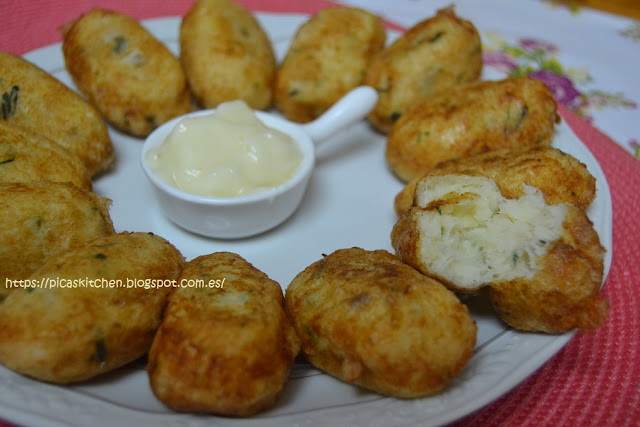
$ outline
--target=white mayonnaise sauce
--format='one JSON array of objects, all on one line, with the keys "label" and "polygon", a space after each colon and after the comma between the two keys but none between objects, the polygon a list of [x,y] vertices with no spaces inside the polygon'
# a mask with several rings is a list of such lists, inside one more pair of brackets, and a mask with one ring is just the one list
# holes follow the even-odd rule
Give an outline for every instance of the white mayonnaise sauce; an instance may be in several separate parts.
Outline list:
[{"label": "white mayonnaise sauce", "polygon": [[296,143],[289,135],[264,125],[243,101],[232,101],[219,105],[213,114],[185,118],[180,121],[162,144],[148,153],[146,159],[151,168],[173,186],[186,192],[199,195],[219,197],[235,197],[249,194],[268,188],[283,184],[293,176],[301,163],[302,154]]}]

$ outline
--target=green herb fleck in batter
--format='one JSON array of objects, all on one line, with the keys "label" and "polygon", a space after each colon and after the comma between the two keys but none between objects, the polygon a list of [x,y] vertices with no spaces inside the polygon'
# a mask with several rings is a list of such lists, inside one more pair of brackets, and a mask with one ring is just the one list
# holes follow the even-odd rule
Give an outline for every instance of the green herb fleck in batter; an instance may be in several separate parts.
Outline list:
[{"label": "green herb fleck in batter", "polygon": [[444,31],[439,31],[427,41],[430,43],[433,43],[440,39],[444,34]]},{"label": "green herb fleck in batter", "polygon": [[2,95],[1,107],[2,109],[2,115],[3,119],[7,120],[11,116],[15,115],[17,108],[19,90],[19,86],[14,85],[10,92],[4,92]]},{"label": "green herb fleck in batter", "polygon": [[430,136],[430,132],[428,131],[422,131],[418,133],[416,140],[416,144],[420,145],[421,143],[422,145],[423,138],[426,138]]},{"label": "green herb fleck in batter", "polygon": [[312,342],[314,346],[317,346],[318,344],[318,340],[317,336],[316,336],[308,325],[304,324],[302,327],[305,333],[308,335]]},{"label": "green herb fleck in batter", "polygon": [[128,43],[126,38],[122,36],[118,36],[114,38],[114,45],[112,51],[117,54],[122,54],[126,51]]},{"label": "green herb fleck in batter", "polygon": [[525,118],[528,114],[528,109],[526,105],[522,106],[518,104],[513,104],[513,103],[508,106],[504,129],[504,133],[508,135],[517,129],[521,124]]},{"label": "green herb fleck in batter", "polygon": [[107,353],[106,344],[104,340],[105,339],[100,339],[95,342],[95,353],[91,356],[91,360],[93,361],[97,361],[98,363],[102,363],[106,362],[107,358]]}]

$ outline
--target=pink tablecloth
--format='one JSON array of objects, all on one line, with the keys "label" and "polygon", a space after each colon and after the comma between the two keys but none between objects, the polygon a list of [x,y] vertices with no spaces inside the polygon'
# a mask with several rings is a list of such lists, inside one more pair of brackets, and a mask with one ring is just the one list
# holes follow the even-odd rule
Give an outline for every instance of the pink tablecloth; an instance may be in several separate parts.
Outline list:
[{"label": "pink tablecloth", "polygon": [[[596,331],[585,334],[578,333],[563,350],[519,386],[495,402],[458,422],[459,425],[593,425],[608,426],[635,425],[640,419],[640,285],[639,241],[640,233],[639,194],[635,191],[640,188],[640,163],[617,144],[593,127],[561,106],[560,111],[563,117],[597,158],[608,179],[613,201],[613,261],[609,275],[604,287],[604,295],[610,299],[611,310],[606,323]],[[141,19],[160,16],[184,15],[193,1],[118,0],[104,1],[77,0],[65,1],[42,0],[25,2],[0,1],[0,14],[3,18],[3,25],[0,31],[0,49],[21,55],[33,49],[60,41],[57,27],[94,6],[109,7]],[[279,12],[314,12],[332,3],[321,0],[245,0],[240,2],[255,10]]]}]

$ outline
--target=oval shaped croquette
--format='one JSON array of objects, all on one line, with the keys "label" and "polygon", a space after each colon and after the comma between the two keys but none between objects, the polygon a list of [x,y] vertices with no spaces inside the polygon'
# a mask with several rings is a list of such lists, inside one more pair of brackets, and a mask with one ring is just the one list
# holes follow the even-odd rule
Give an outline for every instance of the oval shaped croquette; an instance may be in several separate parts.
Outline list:
[{"label": "oval shaped croquette", "polygon": [[302,343],[302,352],[313,365],[342,380],[387,395],[404,398],[414,398],[433,394],[445,388],[462,370],[472,355],[476,339],[477,328],[467,309],[454,294],[438,282],[421,274],[384,250],[369,251],[359,248],[338,250],[311,265],[296,276],[286,290],[285,305]]},{"label": "oval shaped croquette", "polygon": [[30,276],[31,286],[10,294],[0,306],[0,362],[12,370],[45,381],[63,384],[85,380],[110,371],[142,356],[148,352],[161,319],[168,295],[184,264],[184,259],[178,250],[161,237],[148,233],[120,233],[99,238],[55,255]]},{"label": "oval shaped croquette", "polygon": [[238,3],[228,0],[199,0],[194,3],[181,22],[179,38],[180,44],[180,58],[193,94],[203,108],[215,108],[219,103],[236,100],[243,100],[253,109],[265,109],[271,106],[276,64],[275,55],[268,36],[260,24],[250,11]]},{"label": "oval shaped croquette", "polygon": [[402,180],[409,181],[445,161],[501,149],[521,149],[552,144],[555,126],[559,119],[556,102],[547,86],[541,81],[526,77],[517,77],[494,81],[484,81],[458,87],[422,103],[405,114],[396,122],[387,138],[386,157],[391,170]]},{"label": "oval shaped croquette", "polygon": [[421,103],[436,95],[459,85],[475,81],[480,77],[482,69],[482,51],[480,35],[472,23],[457,16],[452,7],[438,10],[435,16],[425,19],[412,27],[374,57],[366,73],[365,84],[373,87],[378,91],[379,99],[375,108],[368,117],[374,128],[386,134],[401,116]]},{"label": "oval shaped croquette", "polygon": [[44,136],[59,144],[79,157],[86,167],[91,177],[110,169],[114,164],[115,152],[107,128],[98,111],[79,95],[57,79],[35,65],[22,58],[6,52],[0,52],[0,92],[3,98],[2,119],[12,124]]},{"label": "oval shaped croquette", "polygon": [[372,57],[384,47],[386,39],[386,32],[381,20],[378,16],[358,8],[335,7],[321,10],[302,25],[295,34],[287,53],[276,74],[275,93],[275,107],[289,119],[298,122],[309,122],[319,116],[349,91],[362,84]]},{"label": "oval shaped croquette", "polygon": [[96,108],[110,124],[127,133],[143,138],[157,127],[170,119],[192,111],[191,96],[184,73],[176,56],[135,19],[122,13],[96,8],[79,17],[63,29],[63,51],[66,68],[80,91]]},{"label": "oval shaped croquette", "polygon": [[290,369],[299,350],[299,341],[284,311],[282,290],[280,286],[237,254],[219,252],[198,257],[187,263],[178,281],[180,286],[171,294],[164,318],[149,353],[148,372],[153,393],[168,406],[177,411],[212,413],[230,416],[248,416],[272,407],[287,381]]},{"label": "oval shaped croquette", "polygon": [[11,290],[6,285],[7,279],[15,280],[25,279],[45,262],[50,256],[74,246],[96,238],[114,233],[114,228],[108,211],[111,201],[69,183],[57,183],[45,181],[24,183],[8,183],[0,184],[0,234],[3,240],[0,248],[0,297]]}]

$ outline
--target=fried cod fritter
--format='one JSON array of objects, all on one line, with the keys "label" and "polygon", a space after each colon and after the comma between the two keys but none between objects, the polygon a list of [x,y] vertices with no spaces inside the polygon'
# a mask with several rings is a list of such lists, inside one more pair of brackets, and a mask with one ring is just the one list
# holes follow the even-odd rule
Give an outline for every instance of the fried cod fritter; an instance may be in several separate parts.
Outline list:
[{"label": "fried cod fritter", "polygon": [[69,182],[87,191],[92,191],[92,184],[91,179],[85,166],[77,156],[58,144],[43,136],[5,122],[0,121],[0,183],[42,181]]},{"label": "fried cod fritter", "polygon": [[100,112],[107,121],[120,130],[138,137],[144,137],[161,124],[175,117],[192,111],[191,96],[185,75],[178,60],[170,50],[132,17],[118,12],[96,8],[80,16],[63,29],[63,51],[66,68],[80,91]]},{"label": "fried cod fritter", "polygon": [[81,189],[70,183],[57,183],[40,181],[27,183],[8,183],[0,184],[0,233],[2,240],[0,247],[0,298],[12,290],[7,287],[7,279],[16,280],[25,279],[51,256],[78,244],[103,236],[114,234],[114,229],[108,211],[111,201],[86,190]]},{"label": "fried cod fritter", "polygon": [[322,10],[313,16],[298,29],[283,61],[276,74],[275,93],[275,107],[290,120],[298,122],[309,122],[319,116],[349,91],[362,84],[368,67],[374,54],[384,48],[386,40],[386,31],[379,17],[359,8],[331,7]]},{"label": "fried cod fritter", "polygon": [[[517,328],[547,332],[563,332],[576,327],[590,330],[605,319],[607,302],[597,295],[602,279],[604,250],[600,244],[598,236],[583,210],[571,204],[547,205],[541,192],[525,184],[523,194],[517,199],[504,198],[494,181],[483,176],[444,175],[425,177],[417,183],[414,206],[393,227],[391,239],[398,257],[423,273],[440,281],[454,291],[474,293],[487,286],[491,288],[498,314],[511,325]],[[564,318],[553,316],[548,313],[562,314]]]},{"label": "fried cod fritter", "polygon": [[[504,197],[512,199],[520,197],[524,192],[523,183],[541,190],[547,204],[571,203],[585,210],[591,205],[596,195],[595,179],[584,164],[574,157],[550,146],[538,146],[529,149],[519,150],[504,149],[445,161],[428,170],[425,175],[429,176],[455,174],[487,177],[495,181]],[[409,210],[413,202],[416,185],[422,178],[422,174],[410,181],[395,198],[394,207],[398,218]]]},{"label": "fried cod fritter", "polygon": [[294,278],[286,291],[285,306],[302,342],[302,352],[313,365],[342,380],[386,395],[404,398],[427,396],[442,390],[465,366],[472,354],[476,339],[477,328],[467,309],[452,292],[436,281],[421,274],[384,250],[368,251],[357,248],[339,250],[312,264]]},{"label": "fried cod fritter", "polygon": [[0,93],[3,99],[2,110],[2,119],[7,122],[44,136],[59,144],[77,156],[83,163],[91,176],[110,169],[114,162],[114,149],[106,125],[97,111],[75,92],[54,77],[38,67],[22,58],[6,52],[0,52]]},{"label": "fried cod fritter", "polygon": [[524,194],[518,199],[508,199],[502,196],[495,182],[487,177],[460,175],[444,175],[440,176],[427,176],[418,182],[415,193],[414,206],[395,225],[392,232],[392,243],[398,257],[420,271],[446,284],[456,291],[473,292],[497,280],[510,280],[520,277],[531,277],[535,274],[537,258],[545,254],[549,244],[560,237],[568,205],[547,205],[538,189],[524,185]]},{"label": "fried cod fritter", "polygon": [[253,109],[266,109],[272,105],[273,86],[276,70],[276,60],[270,40],[261,25],[247,8],[231,0],[198,0],[192,6],[181,22],[179,35],[180,49],[180,59],[192,91],[200,105],[205,108],[214,108],[223,102],[243,99]]},{"label": "fried cod fritter", "polygon": [[[179,251],[164,239],[149,233],[122,233],[102,237],[55,255],[29,277],[32,283],[57,283],[58,287],[32,287],[11,293],[0,306],[0,362],[14,371],[44,381],[63,384],[85,380],[110,371],[142,356],[148,352],[172,286],[143,287],[141,282],[169,284],[178,277],[184,261]],[[122,287],[109,287],[107,281],[123,283]],[[128,286],[128,280],[137,282],[138,286]],[[88,281],[97,279],[93,287]]]},{"label": "fried cod fritter", "polygon": [[249,416],[273,406],[287,380],[290,369],[299,350],[299,341],[284,311],[282,290],[280,286],[237,254],[221,252],[198,257],[187,263],[178,282],[202,280],[203,287],[179,287],[172,293],[162,322],[149,353],[148,372],[152,389],[157,398],[175,411],[212,413],[230,416]]},{"label": "fried cod fritter", "polygon": [[392,171],[405,182],[422,174],[443,161],[501,149],[520,149],[541,145],[550,145],[553,139],[555,122],[559,121],[556,103],[550,91],[542,81],[526,77],[518,77],[494,81],[484,81],[462,86],[428,100],[410,111],[397,121],[387,138],[386,158]]},{"label": "fried cod fritter", "polygon": [[476,81],[480,77],[482,69],[482,49],[480,35],[472,22],[459,18],[451,6],[437,11],[436,15],[416,24],[374,57],[366,73],[365,84],[377,88],[379,100],[374,110],[368,117],[374,128],[383,133],[388,133],[395,122],[408,111],[437,94],[462,84]]}]

